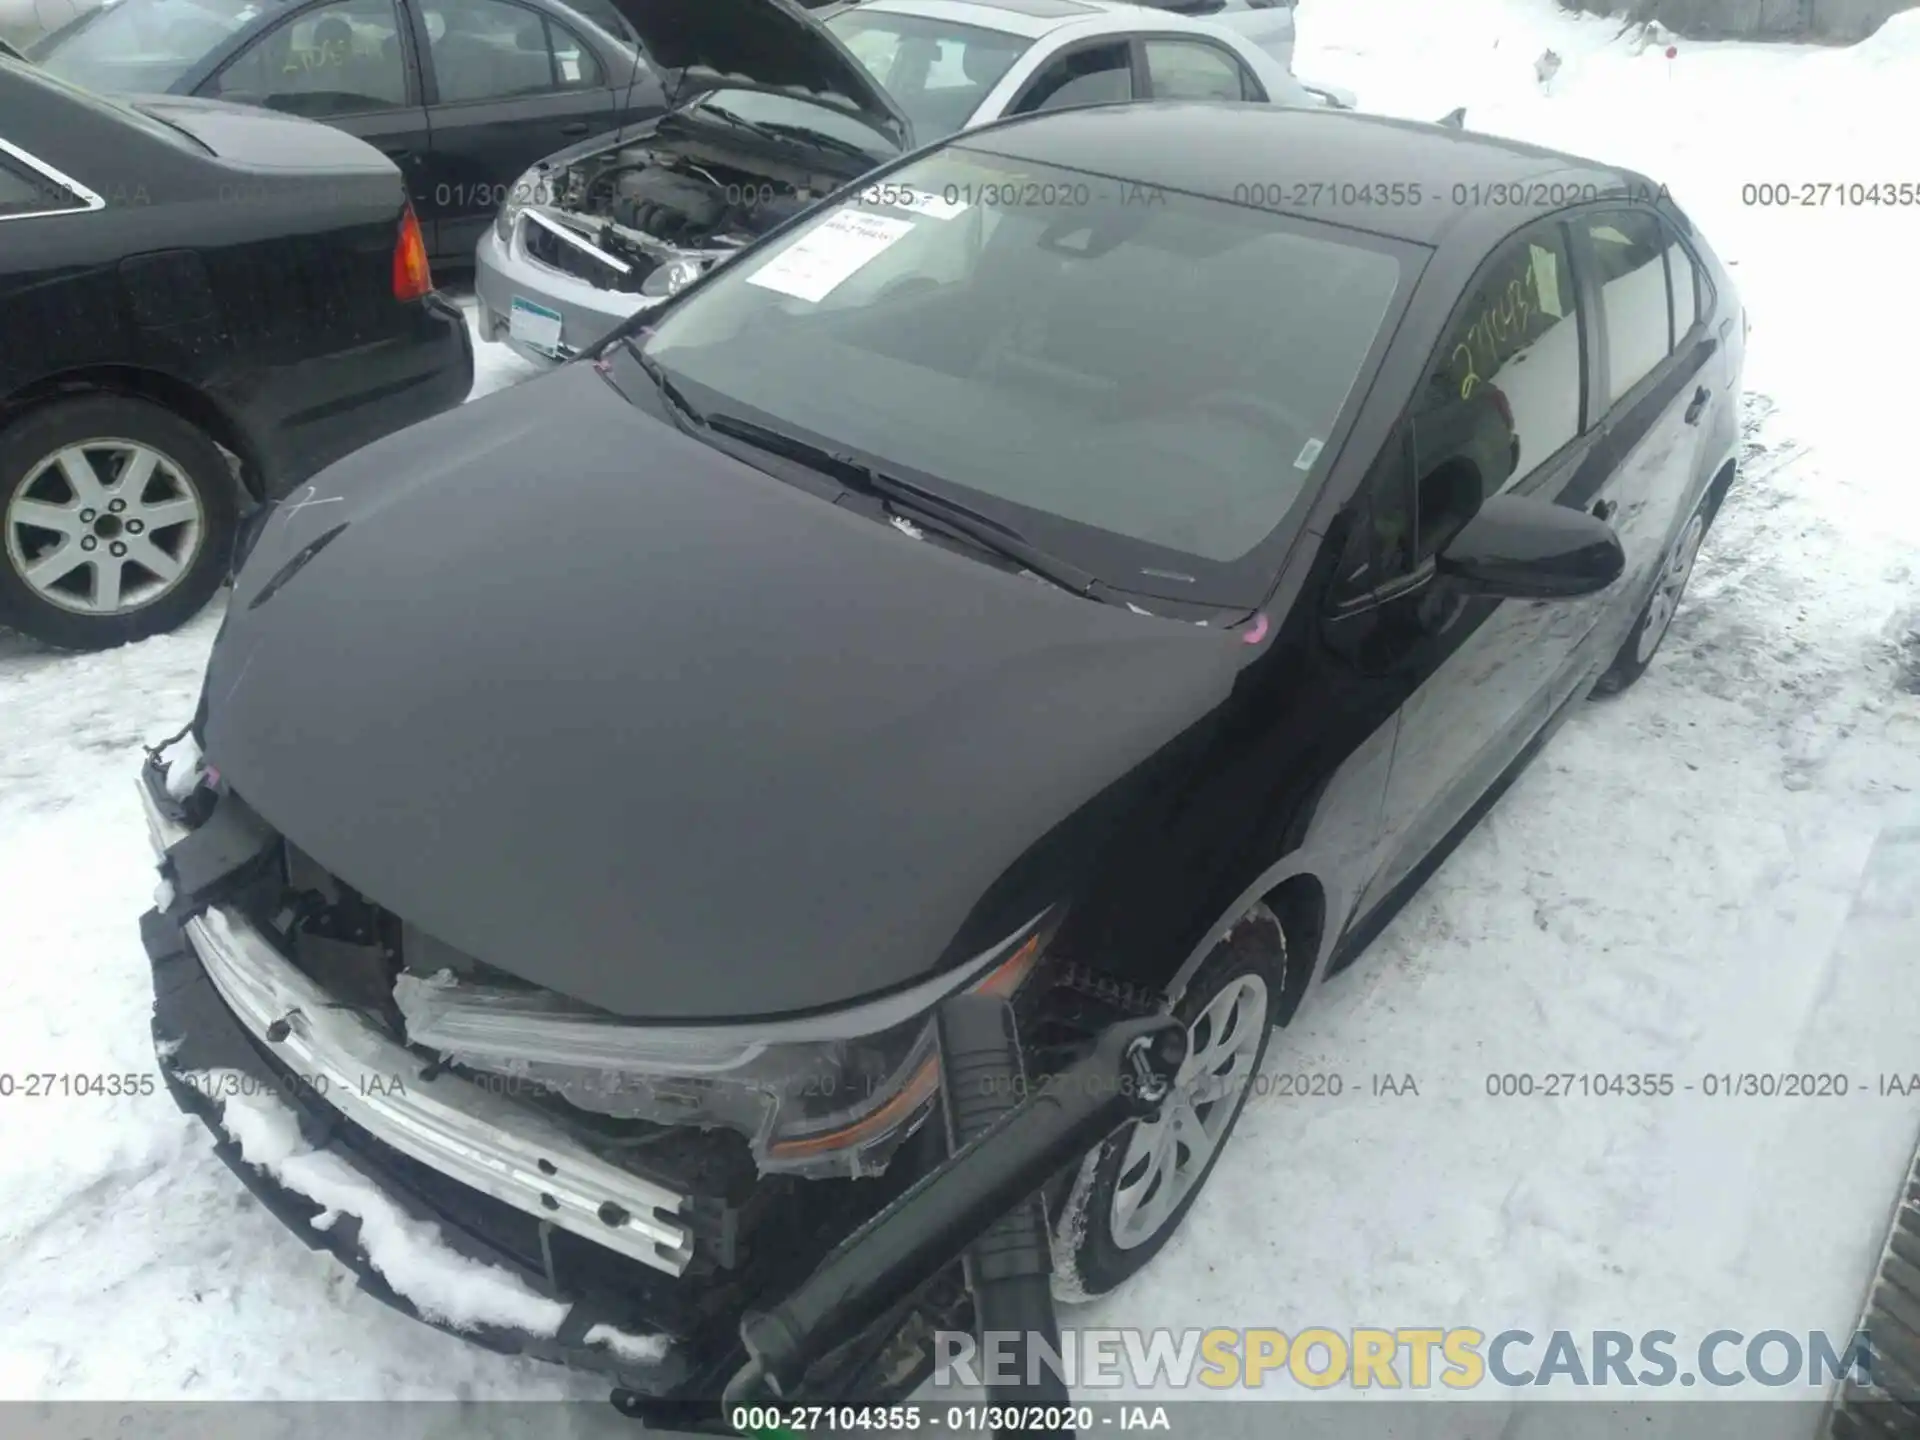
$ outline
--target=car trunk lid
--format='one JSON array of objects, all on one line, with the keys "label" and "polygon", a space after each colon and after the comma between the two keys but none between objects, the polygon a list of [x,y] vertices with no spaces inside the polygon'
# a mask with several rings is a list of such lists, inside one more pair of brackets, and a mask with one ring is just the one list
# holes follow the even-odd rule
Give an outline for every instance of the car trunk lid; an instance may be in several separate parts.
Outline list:
[{"label": "car trunk lid", "polygon": [[364,174],[398,173],[396,166],[371,145],[343,131],[297,117],[221,101],[173,96],[131,97],[125,102],[145,115],[188,134],[226,162],[251,170],[271,172],[322,172]]}]

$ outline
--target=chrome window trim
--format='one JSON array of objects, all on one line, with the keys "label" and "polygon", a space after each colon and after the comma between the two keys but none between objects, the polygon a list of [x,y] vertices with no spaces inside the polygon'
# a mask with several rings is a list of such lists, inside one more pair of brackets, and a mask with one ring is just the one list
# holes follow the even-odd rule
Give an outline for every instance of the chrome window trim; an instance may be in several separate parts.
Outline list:
[{"label": "chrome window trim", "polygon": [[105,209],[106,203],[104,198],[68,175],[1,137],[0,151],[73,195],[80,203],[74,206],[10,214],[0,214],[0,223],[53,216],[90,213]]}]

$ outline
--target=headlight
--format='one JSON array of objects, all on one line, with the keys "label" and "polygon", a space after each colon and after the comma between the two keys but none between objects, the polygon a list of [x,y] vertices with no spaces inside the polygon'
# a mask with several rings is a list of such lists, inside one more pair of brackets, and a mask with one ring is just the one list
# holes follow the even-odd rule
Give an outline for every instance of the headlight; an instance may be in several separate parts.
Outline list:
[{"label": "headlight", "polygon": [[522,210],[529,204],[554,204],[556,187],[555,181],[546,172],[543,165],[536,165],[520,176],[506,192],[494,223],[495,236],[504,243],[510,239],[515,221]]},{"label": "headlight", "polygon": [[[437,1051],[457,1065],[510,1079],[527,1092],[545,1091],[586,1110],[667,1125],[732,1129],[746,1136],[761,1171],[820,1176],[877,1174],[919,1120],[938,1088],[938,1057],[930,1006],[905,1015],[882,1003],[811,1021],[716,1027],[636,1026],[581,1007],[550,992],[466,983],[444,971],[430,979],[403,973],[394,991],[411,1042]],[[1044,934],[1033,928],[1000,947],[966,988],[1009,995],[1036,965]]]},{"label": "headlight", "polygon": [[642,282],[640,293],[649,298],[663,298],[673,295],[703,274],[703,265],[698,261],[686,257],[656,266]]}]

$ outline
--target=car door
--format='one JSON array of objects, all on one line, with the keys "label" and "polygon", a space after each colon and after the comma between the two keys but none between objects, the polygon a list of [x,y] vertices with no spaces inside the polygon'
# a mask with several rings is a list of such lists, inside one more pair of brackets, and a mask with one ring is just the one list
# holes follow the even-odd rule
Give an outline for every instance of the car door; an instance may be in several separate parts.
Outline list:
[{"label": "car door", "polygon": [[1708,383],[1708,363],[1720,341],[1708,334],[1694,261],[1673,230],[1651,206],[1634,205],[1583,211],[1572,225],[1576,245],[1583,249],[1597,316],[1602,393],[1610,410],[1605,425],[1605,458],[1622,505],[1610,519],[1621,536],[1628,560],[1622,586],[1626,596],[1600,640],[1617,647],[1653,586],[1675,536],[1688,519],[1700,489],[1703,440],[1713,406],[1727,399]]},{"label": "car door", "polygon": [[1383,810],[1380,867],[1362,899],[1363,910],[1383,900],[1445,838],[1541,728],[1606,604],[1601,598],[1528,602],[1468,596],[1435,570],[1434,559],[1489,495],[1511,491],[1584,507],[1622,505],[1620,487],[1608,472],[1592,385],[1594,341],[1567,224],[1549,218],[1529,225],[1501,244],[1470,282],[1397,429],[1372,490],[1369,537],[1375,551],[1363,590],[1341,597],[1327,629],[1364,669],[1399,676],[1406,691]]},{"label": "car door", "polygon": [[428,129],[412,38],[392,0],[324,0],[291,8],[282,22],[258,35],[196,89],[195,94],[270,108],[315,119],[351,133],[380,149],[400,166],[417,213],[423,208],[428,179]]},{"label": "car door", "polygon": [[422,219],[431,221],[431,243],[437,255],[468,256],[514,181],[538,160],[586,136],[611,129],[617,123],[619,94],[629,77],[608,75],[609,62],[559,17],[513,0],[403,0],[413,11],[417,46],[422,54],[431,147],[429,207]]}]

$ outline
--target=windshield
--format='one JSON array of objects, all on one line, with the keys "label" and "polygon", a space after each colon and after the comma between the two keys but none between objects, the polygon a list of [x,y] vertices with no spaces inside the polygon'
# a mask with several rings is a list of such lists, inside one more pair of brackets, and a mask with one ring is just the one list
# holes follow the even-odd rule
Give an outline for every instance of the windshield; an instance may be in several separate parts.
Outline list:
[{"label": "windshield", "polygon": [[256,18],[266,7],[258,0],[120,0],[99,9],[84,23],[40,49],[36,60],[50,73],[91,89],[113,93],[160,93],[168,91],[219,44]]},{"label": "windshield", "polygon": [[1033,42],[1025,37],[931,18],[867,12],[856,8],[828,19],[828,27],[892,97],[913,123],[917,138],[924,143],[962,130],[990,91]]},{"label": "windshield", "polygon": [[1388,242],[1224,202],[1142,188],[953,146],[892,174],[774,245],[724,269],[658,321],[645,350],[705,410],[739,414],[848,449],[988,513],[1117,587],[1223,600],[1220,567],[1246,556],[1277,530],[1321,468],[1327,441],[1378,338],[1401,274]]}]

